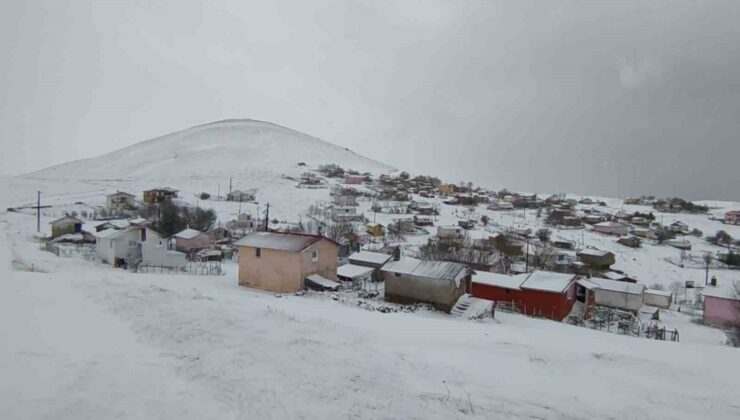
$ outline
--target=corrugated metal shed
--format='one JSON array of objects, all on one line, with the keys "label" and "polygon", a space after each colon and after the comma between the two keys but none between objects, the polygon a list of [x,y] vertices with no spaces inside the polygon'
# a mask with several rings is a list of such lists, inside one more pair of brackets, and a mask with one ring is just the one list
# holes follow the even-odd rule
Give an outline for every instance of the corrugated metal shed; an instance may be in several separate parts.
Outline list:
[{"label": "corrugated metal shed", "polygon": [[465,265],[458,263],[442,261],[432,261],[420,260],[409,257],[403,257],[398,260],[391,260],[381,269],[382,271],[410,275],[420,277],[424,277],[441,279],[453,281],[459,285],[460,280],[466,275],[468,271]]}]

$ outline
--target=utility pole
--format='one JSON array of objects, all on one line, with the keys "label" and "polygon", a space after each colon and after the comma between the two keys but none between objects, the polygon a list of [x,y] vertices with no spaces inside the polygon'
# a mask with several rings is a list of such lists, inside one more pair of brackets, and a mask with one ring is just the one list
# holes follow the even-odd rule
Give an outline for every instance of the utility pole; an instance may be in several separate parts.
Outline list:
[{"label": "utility pole", "polygon": [[268,226],[269,220],[269,214],[270,202],[266,203],[266,207],[265,226],[265,231],[267,231],[269,230]]},{"label": "utility pole", "polygon": [[217,200],[220,200],[220,184],[218,184],[218,187]]},{"label": "utility pole", "polygon": [[229,194],[231,194],[232,190],[232,179],[234,178],[230,177],[229,186]]},{"label": "utility pole", "polygon": [[527,235],[526,238],[526,245],[525,264],[525,272],[529,273],[528,269],[529,249],[529,235]]},{"label": "utility pole", "polygon": [[37,194],[37,204],[36,208],[37,212],[37,233],[41,232],[40,231],[40,216],[41,206],[40,199],[41,191],[38,191]]}]

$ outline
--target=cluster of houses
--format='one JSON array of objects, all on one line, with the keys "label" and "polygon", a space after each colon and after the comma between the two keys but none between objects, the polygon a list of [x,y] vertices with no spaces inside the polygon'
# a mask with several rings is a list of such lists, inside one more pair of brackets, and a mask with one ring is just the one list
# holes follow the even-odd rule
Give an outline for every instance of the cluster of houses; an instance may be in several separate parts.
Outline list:
[{"label": "cluster of houses", "polygon": [[[524,256],[525,263],[510,261],[502,273],[490,272],[491,267],[464,262],[424,260],[402,255],[399,247],[386,247],[381,251],[356,250],[369,243],[383,241],[388,233],[403,234],[428,233],[427,228],[435,226],[439,206],[423,198],[444,197],[444,204],[461,206],[469,210],[482,203],[492,210],[546,209],[548,224],[562,228],[582,228],[588,225],[594,232],[615,236],[624,246],[639,247],[642,239],[654,238],[657,227],[650,215],[621,213],[609,214],[596,208],[576,209],[577,204],[600,204],[586,198],[579,201],[555,195],[542,200],[535,195],[488,191],[463,185],[443,184],[430,177],[381,176],[375,182],[370,175],[346,171],[335,165],[326,165],[320,170],[324,176],[344,179],[342,185],[332,191],[332,204],[328,207],[332,222],[354,225],[346,238],[353,246],[347,247],[344,238],[334,240],[322,235],[256,230],[259,222],[246,213],[221,228],[224,232],[203,232],[189,228],[165,238],[146,220],[138,218],[126,222],[104,221],[94,224],[94,233],[83,229],[89,224],[72,215],[52,221],[52,241],[95,243],[95,254],[100,261],[116,266],[135,264],[179,267],[196,258],[220,257],[228,246],[219,246],[220,237],[228,245],[234,237],[241,238],[233,244],[238,252],[238,284],[278,293],[293,293],[307,288],[326,291],[338,290],[343,285],[382,292],[386,301],[404,304],[425,302],[449,313],[465,294],[529,315],[561,321],[572,315],[588,320],[597,306],[635,313],[644,305],[668,309],[672,303],[672,293],[647,288],[626,276],[615,275],[608,270],[615,261],[615,253],[586,247],[577,251],[573,242],[555,237],[546,244],[552,255],[530,255],[531,231],[507,233]],[[353,188],[364,184],[379,199],[397,200],[405,203],[400,211],[405,214],[387,225],[366,222],[364,215],[358,211],[358,198],[364,194]],[[739,300],[718,292],[705,291],[705,320],[726,325]],[[454,225],[438,225],[435,240],[459,240],[480,221],[472,216]],[[113,214],[136,214],[136,196],[125,192],[117,192],[107,196],[106,207]],[[143,192],[143,203],[160,203],[177,197],[178,191],[170,188],[157,188]],[[326,180],[312,172],[305,172],[298,186],[322,188]],[[226,199],[233,201],[252,201],[255,192],[234,190]],[[676,235],[689,234],[689,227],[680,221],[666,228]],[[740,211],[725,213],[725,222],[738,224]],[[550,259],[533,270],[529,267],[530,257]],[[420,200],[410,200],[410,193],[419,194]],[[345,257],[348,263],[339,266],[339,257]]]},{"label": "cluster of houses", "polygon": [[[393,248],[390,253],[362,251],[350,255],[346,264],[337,266],[337,243],[323,236],[294,233],[265,231],[251,233],[237,242],[239,261],[238,284],[278,293],[298,292],[307,288],[326,291],[338,290],[342,284],[362,285],[381,284],[386,301],[404,304],[421,302],[430,304],[439,310],[450,312],[464,294],[491,301],[524,314],[561,321],[571,315],[576,315],[585,320],[591,318],[594,307],[606,307],[636,314],[644,305],[666,309],[671,307],[673,294],[660,290],[652,290],[627,277],[608,279],[538,270],[514,275],[471,270],[467,265],[455,262],[423,260],[401,255],[399,248]],[[707,293],[708,308],[713,306]]]},{"label": "cluster of houses", "polygon": [[[151,227],[150,221],[140,217],[124,220],[115,218],[106,220],[84,222],[75,215],[66,215],[50,222],[51,232],[48,242],[52,244],[95,245],[95,256],[99,261],[117,267],[138,264],[175,268],[183,267],[190,261],[198,261],[220,259],[223,253],[212,232],[202,232],[188,227],[170,237],[165,237]],[[135,215],[139,207],[135,195],[119,191],[106,196],[106,209],[108,215]],[[160,203],[178,197],[178,191],[171,188],[156,188],[143,191],[142,202],[148,204]],[[253,228],[253,221],[240,218],[239,222]]]}]

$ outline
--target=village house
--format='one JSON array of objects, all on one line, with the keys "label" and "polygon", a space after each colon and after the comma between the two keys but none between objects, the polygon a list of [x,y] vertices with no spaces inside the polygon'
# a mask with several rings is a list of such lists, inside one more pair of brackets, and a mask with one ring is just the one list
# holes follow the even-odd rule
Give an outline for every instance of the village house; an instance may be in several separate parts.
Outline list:
[{"label": "village house", "polygon": [[[372,281],[380,281],[381,279],[379,272],[381,267],[383,267],[386,263],[392,259],[392,256],[387,254],[368,251],[361,251],[354,253],[348,257],[348,262],[341,271],[341,276],[346,277],[352,277],[349,275],[359,275],[367,278]],[[340,276],[340,271],[338,268],[338,276]],[[363,267],[361,269],[355,267]]]},{"label": "village house", "polygon": [[457,203],[458,204],[467,206],[472,205],[476,205],[476,200],[473,194],[467,193],[459,193],[455,195],[455,196]]},{"label": "village house", "polygon": [[339,194],[334,196],[334,200],[333,201],[335,205],[340,206],[357,206],[358,204],[355,195],[351,194]]},{"label": "village house", "polygon": [[577,280],[577,292],[578,300],[586,304],[586,308],[584,314],[584,318],[589,318],[590,308],[595,305],[608,307],[637,313],[643,305],[643,294],[646,287],[641,284],[598,278],[591,278]]},{"label": "village house", "polygon": [[67,215],[55,220],[50,222],[51,228],[51,238],[53,239],[65,234],[71,234],[80,233],[82,230],[83,221],[76,217]]},{"label": "village house", "polygon": [[413,217],[414,223],[418,226],[432,226],[434,225],[434,221],[433,217],[429,216],[421,215],[414,215]]},{"label": "village house", "polygon": [[175,245],[176,250],[188,254],[190,254],[210,247],[211,243],[211,239],[208,234],[191,228],[187,228],[179,232],[174,235]]},{"label": "village house", "polygon": [[643,303],[646,305],[656,307],[663,309],[670,309],[672,302],[673,295],[671,292],[667,291],[651,289],[645,289],[643,295]]},{"label": "village house", "polygon": [[157,232],[148,227],[139,225],[131,225],[121,230],[109,229],[96,233],[96,254],[98,259],[105,263],[110,264],[116,267],[139,263],[152,266],[181,267],[186,265],[186,254],[170,249],[168,241]]},{"label": "village house", "polygon": [[685,222],[679,221],[675,221],[669,226],[669,230],[674,233],[681,234],[688,234],[689,232],[689,226]]},{"label": "village house", "polygon": [[576,299],[575,283],[578,277],[577,275],[542,271],[533,272],[511,276],[503,274],[484,272],[477,272],[472,279],[472,293],[474,297],[507,304],[514,310],[526,314],[560,321],[570,314]]},{"label": "village house", "polygon": [[593,226],[593,231],[599,233],[610,235],[616,235],[618,236],[627,235],[629,231],[629,227],[623,224],[615,222],[608,221],[599,223]]},{"label": "village house", "polygon": [[437,237],[441,239],[460,239],[464,237],[464,230],[462,227],[453,225],[445,225],[443,226],[437,226]]},{"label": "village house", "polygon": [[274,292],[294,292],[305,288],[307,276],[318,275],[314,279],[314,284],[322,278],[331,282],[337,280],[337,258],[338,244],[324,236],[293,233],[273,232],[255,232],[246,236],[236,243],[239,250],[239,285],[252,287]]},{"label": "village house", "polygon": [[608,269],[611,265],[615,263],[615,255],[609,251],[588,248],[582,250],[577,253],[579,260],[590,266],[602,269]]},{"label": "village house", "polygon": [[648,226],[650,225],[650,221],[647,217],[639,216],[636,216],[632,217],[631,222],[633,225],[642,226]]},{"label": "village house", "polygon": [[605,217],[601,214],[586,214],[582,219],[584,223],[589,223],[587,224],[595,225],[604,222]]},{"label": "village house", "polygon": [[167,187],[162,188],[156,188],[143,191],[143,201],[146,203],[161,203],[167,200],[178,197],[178,190]]},{"label": "village house", "polygon": [[367,224],[366,226],[366,230],[368,234],[376,238],[383,238],[385,235],[385,228],[382,224],[378,223],[374,224]]},{"label": "village house", "polygon": [[357,207],[353,206],[333,206],[332,209],[332,220],[336,222],[348,222],[362,219],[364,217],[362,215],[357,213]]},{"label": "village house", "polygon": [[385,285],[385,299],[390,302],[405,304],[420,302],[432,304],[438,310],[449,312],[461,296],[469,290],[471,273],[466,266],[459,263],[440,261],[426,261],[413,258],[397,256],[381,268],[381,275]]},{"label": "village house", "polygon": [[630,236],[628,237],[622,237],[617,240],[617,242],[625,246],[633,248],[637,248],[641,247],[642,242],[640,238],[636,236]]},{"label": "village house", "polygon": [[728,224],[732,224],[735,225],[740,224],[740,210],[730,210],[732,211],[727,211],[724,216],[724,223]]},{"label": "village house", "polygon": [[433,203],[422,201],[412,201],[407,208],[414,211],[421,215],[433,215],[437,214],[437,212],[433,204]]},{"label": "village house", "polygon": [[354,185],[358,185],[363,183],[364,179],[364,177],[360,175],[346,175],[344,180],[344,184]]},{"label": "village house", "polygon": [[731,289],[724,289],[716,287],[708,287],[701,291],[704,299],[703,314],[703,319],[706,324],[728,327],[740,327],[740,295]]},{"label": "village house", "polygon": [[255,195],[254,191],[233,190],[227,194],[226,200],[236,202],[249,202],[255,200]]},{"label": "village house", "polygon": [[457,188],[454,184],[443,184],[438,187],[438,192],[443,195],[447,195],[456,193]]},{"label": "village house", "polygon": [[511,202],[502,200],[498,200],[493,203],[487,206],[487,209],[492,210],[513,210],[515,205]]},{"label": "village house", "polygon": [[643,238],[648,239],[653,239],[655,236],[655,234],[651,229],[647,228],[636,228],[632,230],[633,235]]},{"label": "village house", "polygon": [[397,234],[413,234],[417,233],[417,227],[414,222],[413,218],[397,218],[387,225],[387,229],[391,232]]},{"label": "village house", "polygon": [[135,195],[124,192],[119,191],[115,193],[106,196],[106,204],[108,209],[116,211],[126,210],[130,210],[135,209],[136,205],[135,200]]}]

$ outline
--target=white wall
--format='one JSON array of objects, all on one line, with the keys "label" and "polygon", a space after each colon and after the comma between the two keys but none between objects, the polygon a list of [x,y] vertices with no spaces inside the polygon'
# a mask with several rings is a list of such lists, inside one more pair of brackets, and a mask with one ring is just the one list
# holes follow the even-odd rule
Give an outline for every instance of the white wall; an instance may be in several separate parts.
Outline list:
[{"label": "white wall", "polygon": [[175,251],[171,251],[167,249],[167,241],[160,236],[157,232],[147,228],[146,241],[142,242],[142,260],[143,264],[152,265],[161,265],[173,267],[181,267],[186,265],[186,254]]},{"label": "white wall", "polygon": [[602,289],[595,289],[594,292],[596,304],[606,306],[633,311],[637,311],[642,307],[643,301],[643,296],[640,294],[632,294]]}]

